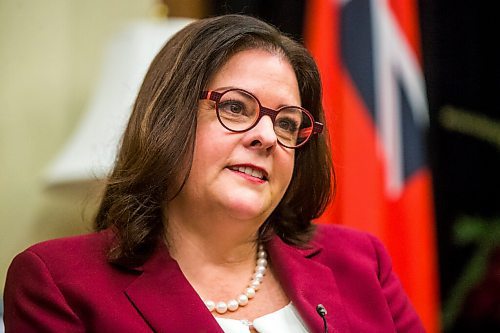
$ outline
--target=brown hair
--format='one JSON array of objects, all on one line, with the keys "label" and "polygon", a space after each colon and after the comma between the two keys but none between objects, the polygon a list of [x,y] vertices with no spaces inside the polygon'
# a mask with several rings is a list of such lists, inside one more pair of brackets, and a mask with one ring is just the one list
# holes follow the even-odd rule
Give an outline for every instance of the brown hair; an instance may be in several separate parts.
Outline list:
[{"label": "brown hair", "polygon": [[[162,215],[162,206],[180,191],[189,173],[194,147],[198,103],[201,90],[205,89],[211,77],[237,52],[248,49],[260,48],[283,55],[291,64],[297,77],[303,107],[310,111],[316,120],[324,121],[321,99],[321,84],[318,70],[311,56],[303,46],[286,36],[270,25],[252,17],[240,15],[225,15],[201,20],[190,24],[171,38],[154,59],[145,77],[134,106],[113,171],[110,176],[95,222],[95,230],[110,228],[115,230],[116,242],[107,255],[111,262],[129,265],[140,265],[147,259],[159,240],[163,238],[166,222]],[[259,235],[260,239],[269,237],[273,231],[290,244],[301,245],[308,241],[314,229],[311,220],[322,214],[333,193],[334,174],[329,151],[327,146],[328,132],[311,139],[306,145],[296,150],[294,172],[290,185],[278,206],[261,228]]]}]

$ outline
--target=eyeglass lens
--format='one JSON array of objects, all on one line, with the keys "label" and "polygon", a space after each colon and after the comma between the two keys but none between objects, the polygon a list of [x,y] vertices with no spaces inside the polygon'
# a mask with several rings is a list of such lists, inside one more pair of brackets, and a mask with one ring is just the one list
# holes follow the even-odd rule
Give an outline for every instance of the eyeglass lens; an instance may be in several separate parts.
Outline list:
[{"label": "eyeglass lens", "polygon": [[[218,116],[221,123],[230,130],[235,131],[246,131],[255,125],[259,118],[260,112],[260,105],[258,100],[253,96],[241,90],[231,90],[222,94],[217,105]],[[295,147],[300,145],[309,138],[313,129],[313,122],[310,116],[301,109],[297,107],[285,107],[278,110],[273,119],[274,128],[278,141],[283,145],[289,147]]]}]

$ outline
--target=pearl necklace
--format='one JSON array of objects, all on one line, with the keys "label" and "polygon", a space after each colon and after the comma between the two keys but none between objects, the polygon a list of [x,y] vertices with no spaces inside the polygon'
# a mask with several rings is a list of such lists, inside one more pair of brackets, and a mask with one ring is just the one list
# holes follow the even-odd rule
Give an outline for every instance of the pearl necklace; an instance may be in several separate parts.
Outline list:
[{"label": "pearl necklace", "polygon": [[247,305],[250,299],[254,297],[262,282],[267,268],[267,254],[264,249],[263,245],[259,245],[258,248],[256,264],[255,270],[250,282],[244,292],[238,295],[236,299],[232,299],[226,302],[220,301],[216,303],[211,300],[205,300],[204,302],[207,307],[211,312],[215,311],[220,314],[225,314],[228,310],[232,312],[236,311],[240,307]]}]

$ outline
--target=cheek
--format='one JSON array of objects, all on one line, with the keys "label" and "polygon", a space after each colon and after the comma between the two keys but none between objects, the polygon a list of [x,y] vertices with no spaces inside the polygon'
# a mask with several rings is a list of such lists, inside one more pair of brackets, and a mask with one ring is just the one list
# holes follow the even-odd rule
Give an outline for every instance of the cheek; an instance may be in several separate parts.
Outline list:
[{"label": "cheek", "polygon": [[292,153],[290,156],[286,156],[284,159],[280,160],[278,166],[277,170],[279,170],[279,181],[281,188],[282,186],[281,192],[285,192],[289,185],[290,184],[294,169],[294,156]]},{"label": "cheek", "polygon": [[217,148],[217,141],[221,139],[221,127],[216,117],[215,111],[211,109],[205,108],[201,108],[198,112],[197,123],[195,137],[195,148],[194,152],[195,154],[194,159],[199,155],[201,156],[209,154],[211,149]]},{"label": "cheek", "polygon": [[217,123],[213,124],[203,124],[198,127],[196,134],[196,140],[193,155],[193,161],[191,170],[191,174],[196,175],[197,179],[201,178],[206,179],[215,177],[220,168],[223,168],[226,162],[226,159],[230,152],[231,147],[228,143]]}]

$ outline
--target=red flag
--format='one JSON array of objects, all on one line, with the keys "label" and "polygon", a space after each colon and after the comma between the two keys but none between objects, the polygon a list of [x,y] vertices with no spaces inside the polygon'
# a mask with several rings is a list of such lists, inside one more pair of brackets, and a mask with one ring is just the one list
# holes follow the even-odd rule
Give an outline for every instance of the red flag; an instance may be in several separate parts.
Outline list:
[{"label": "red flag", "polygon": [[385,243],[393,259],[394,268],[429,333],[439,332],[438,316],[439,304],[436,243],[432,199],[431,176],[426,161],[424,135],[427,124],[427,104],[420,57],[417,1],[359,0],[336,1],[330,0],[309,0],[305,28],[305,42],[318,63],[323,82],[325,107],[338,183],[336,200],[317,222],[322,223],[340,223],[373,233]]}]

